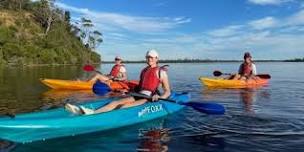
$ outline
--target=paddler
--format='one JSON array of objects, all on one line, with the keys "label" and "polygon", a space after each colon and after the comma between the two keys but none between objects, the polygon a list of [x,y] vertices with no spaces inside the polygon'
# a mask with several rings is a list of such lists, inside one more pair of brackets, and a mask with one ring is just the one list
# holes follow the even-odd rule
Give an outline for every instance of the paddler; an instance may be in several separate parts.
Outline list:
[{"label": "paddler", "polygon": [[[74,105],[68,104],[66,104],[65,108],[73,113],[80,114],[92,114],[106,112],[116,109],[121,108],[126,108],[141,105],[147,102],[153,101],[157,101],[160,98],[167,98],[169,97],[171,93],[169,81],[167,73],[165,68],[158,66],[159,56],[156,50],[153,49],[146,52],[146,57],[145,55],[147,66],[141,71],[139,84],[138,86],[137,93],[145,95],[151,97],[151,101],[145,98],[138,97],[134,97],[132,96],[121,99],[117,101],[114,101],[94,111],[94,110],[86,108],[81,106],[79,107]],[[160,85],[161,85],[163,92],[160,96],[157,92],[159,84]]]},{"label": "paddler", "polygon": [[228,79],[239,80],[245,80],[254,79],[258,79],[258,77],[256,77],[257,72],[256,67],[257,66],[253,63],[251,54],[249,52],[245,52],[244,55],[244,59],[243,63],[239,66],[238,74],[233,75]]},{"label": "paddler", "polygon": [[87,81],[94,83],[98,80],[105,83],[109,84],[112,81],[122,81],[122,82],[127,80],[127,71],[123,63],[121,62],[123,61],[121,57],[120,56],[116,56],[114,60],[115,60],[115,64],[112,68],[110,73],[107,75],[103,75],[99,73],[97,73],[90,79]]}]

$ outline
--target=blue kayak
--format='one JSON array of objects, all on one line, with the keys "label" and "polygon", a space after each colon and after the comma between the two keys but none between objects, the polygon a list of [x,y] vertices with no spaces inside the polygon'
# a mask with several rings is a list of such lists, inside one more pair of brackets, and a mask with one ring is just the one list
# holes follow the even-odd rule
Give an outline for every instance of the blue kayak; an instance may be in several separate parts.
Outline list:
[{"label": "blue kayak", "polygon": [[[3,139],[15,142],[24,143],[60,137],[71,136],[87,133],[112,129],[130,125],[154,119],[164,116],[182,109],[185,106],[175,103],[161,100],[157,102],[150,102],[139,106],[116,110],[104,113],[88,115],[75,115],[67,111],[63,108],[54,109],[40,112],[36,112],[16,115],[15,118],[5,117],[0,117],[0,138]],[[169,98],[176,101],[179,103],[189,102],[190,98],[188,93],[173,93]],[[96,109],[112,101],[114,99],[107,99],[81,104],[88,108]]]}]

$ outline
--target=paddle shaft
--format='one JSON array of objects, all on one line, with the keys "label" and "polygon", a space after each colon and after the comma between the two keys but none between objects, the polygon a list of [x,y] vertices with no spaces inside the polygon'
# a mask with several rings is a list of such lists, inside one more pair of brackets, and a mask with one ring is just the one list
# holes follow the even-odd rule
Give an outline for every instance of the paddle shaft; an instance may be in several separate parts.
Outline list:
[{"label": "paddle shaft", "polygon": [[[142,94],[133,92],[129,92],[131,93],[127,93],[132,96],[140,97],[148,99],[150,99],[151,101],[152,97]],[[162,100],[176,103],[176,101],[171,99],[163,98],[159,98],[157,99]]]},{"label": "paddle shaft", "polygon": [[[231,73],[223,73],[220,71],[214,71],[213,74],[215,76],[228,75],[234,75]],[[268,74],[259,74],[255,75],[257,76],[264,79],[269,79],[272,77]]]},{"label": "paddle shaft", "polygon": [[[202,112],[208,114],[223,114],[225,113],[225,109],[222,105],[214,103],[208,103],[190,102],[182,103],[184,102],[178,102],[175,100],[169,99],[159,98],[159,100],[162,100],[175,103],[178,104],[190,107],[200,112]],[[148,99],[152,99],[152,97],[137,93],[134,93],[132,92],[128,94],[132,96],[142,97]]]}]

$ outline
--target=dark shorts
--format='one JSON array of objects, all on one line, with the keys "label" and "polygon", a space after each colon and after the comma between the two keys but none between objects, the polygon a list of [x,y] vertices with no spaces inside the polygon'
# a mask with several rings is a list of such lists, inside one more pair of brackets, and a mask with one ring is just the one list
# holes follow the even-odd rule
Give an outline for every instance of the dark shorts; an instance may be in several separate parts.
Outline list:
[{"label": "dark shorts", "polygon": [[[133,97],[135,100],[140,100],[140,99],[148,99],[144,97],[140,97],[140,96],[133,96]],[[141,93],[138,93],[138,94],[141,94]],[[144,95],[143,93],[142,95]],[[148,100],[149,100],[149,99]]]},{"label": "dark shorts", "polygon": [[135,100],[146,99],[146,98],[135,96],[133,96]]}]

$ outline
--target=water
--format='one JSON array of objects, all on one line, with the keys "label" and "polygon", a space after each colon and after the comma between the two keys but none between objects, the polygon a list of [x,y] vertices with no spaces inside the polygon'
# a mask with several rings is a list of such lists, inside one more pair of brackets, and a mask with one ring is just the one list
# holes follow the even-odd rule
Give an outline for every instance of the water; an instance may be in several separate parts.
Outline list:
[{"label": "water", "polygon": [[[196,111],[190,108],[186,108],[178,113],[153,121],[108,131],[36,142],[28,144],[16,144],[4,141],[0,142],[1,151],[78,151],[185,151],[304,151],[304,131],[304,77],[304,63],[257,63],[258,73],[269,73],[272,77],[269,85],[261,88],[253,89],[208,89],[202,86],[198,80],[198,76],[212,76],[213,70],[220,70],[224,72],[232,72],[237,70],[239,63],[212,63],[190,64],[170,64],[169,72],[170,82],[174,90],[191,92],[192,101],[201,102],[215,102],[224,105],[226,109],[226,115],[207,115]],[[60,106],[67,102],[77,103],[100,98],[89,91],[74,92],[68,91],[50,91],[39,82],[39,78],[77,79],[89,75],[76,66],[60,66],[56,67],[30,67],[22,68],[12,67],[0,68],[0,114],[11,113],[20,113],[44,110]],[[140,71],[144,64],[128,64],[127,67],[130,79],[137,79]],[[107,64],[99,68],[103,72],[108,72],[112,66]]]}]

